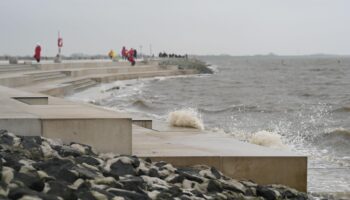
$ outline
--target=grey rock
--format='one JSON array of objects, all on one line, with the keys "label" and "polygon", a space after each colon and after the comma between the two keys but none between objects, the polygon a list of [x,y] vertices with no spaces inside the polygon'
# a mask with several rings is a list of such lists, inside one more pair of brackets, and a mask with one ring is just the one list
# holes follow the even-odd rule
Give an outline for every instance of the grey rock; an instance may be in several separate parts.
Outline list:
[{"label": "grey rock", "polygon": [[108,192],[112,193],[118,196],[125,197],[135,200],[148,200],[150,199],[146,194],[138,193],[134,191],[124,190],[125,189],[120,189],[112,188],[114,189],[109,189]]},{"label": "grey rock", "polygon": [[36,173],[27,173],[27,174],[15,172],[14,175],[14,180],[11,181],[14,182],[20,182],[22,183],[29,188],[36,191],[41,192],[43,189],[45,185],[43,181],[38,177]]},{"label": "grey rock", "polygon": [[132,164],[124,163],[120,160],[116,161],[118,162],[113,163],[110,167],[111,171],[109,172],[113,175],[121,176],[128,175],[136,175],[136,172]]},{"label": "grey rock", "polygon": [[82,155],[84,156],[79,156],[75,158],[75,161],[78,163],[84,163],[95,166],[99,166],[100,164],[100,162],[96,159],[94,157],[90,156]]},{"label": "grey rock", "polygon": [[131,191],[135,191],[141,193],[145,190],[147,189],[147,185],[141,177],[129,177],[125,179],[119,181],[123,186],[122,190],[123,189],[129,190]]},{"label": "grey rock", "polygon": [[264,197],[267,200],[276,200],[278,197],[275,191],[270,188],[263,186],[258,186],[257,189],[257,195],[260,196]]},{"label": "grey rock", "polygon": [[191,168],[186,167],[184,168],[179,168],[175,171],[181,176],[184,176],[185,180],[186,179],[200,183],[203,183],[203,179],[201,177],[199,173],[199,170]]},{"label": "grey rock", "polygon": [[76,194],[75,194],[73,189],[69,188],[66,183],[58,181],[49,181],[48,184],[50,189],[49,190],[47,193],[48,194],[56,196],[59,196],[66,200],[77,200],[77,198]]},{"label": "grey rock", "polygon": [[222,187],[221,183],[215,180],[209,180],[208,186],[207,187],[207,191],[210,192],[221,192],[223,191],[223,187]]}]

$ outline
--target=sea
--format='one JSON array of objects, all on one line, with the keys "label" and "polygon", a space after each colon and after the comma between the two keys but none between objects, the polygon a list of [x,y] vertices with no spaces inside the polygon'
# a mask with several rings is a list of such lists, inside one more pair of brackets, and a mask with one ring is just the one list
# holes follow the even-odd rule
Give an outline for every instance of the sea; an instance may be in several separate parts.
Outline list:
[{"label": "sea", "polygon": [[179,110],[187,110],[192,112],[201,122],[205,130],[227,134],[242,141],[254,143],[271,148],[283,148],[304,155],[308,155],[308,190],[314,197],[350,199],[350,56],[330,56],[324,55],[302,56],[201,56],[196,58],[209,63],[215,74],[168,77],[160,77],[123,81],[99,85],[68,97],[70,100],[90,102],[103,107],[114,110],[139,114],[160,120],[168,121],[169,113]]}]

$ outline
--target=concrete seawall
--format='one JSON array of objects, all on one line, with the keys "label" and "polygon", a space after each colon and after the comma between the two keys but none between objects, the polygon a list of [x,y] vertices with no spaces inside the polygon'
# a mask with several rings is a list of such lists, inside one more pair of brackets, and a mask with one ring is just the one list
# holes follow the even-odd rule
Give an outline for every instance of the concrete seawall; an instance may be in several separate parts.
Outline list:
[{"label": "concrete seawall", "polygon": [[158,66],[157,62],[153,61],[146,64],[131,67],[125,62],[99,62],[27,65],[18,68],[14,65],[0,66],[0,90],[0,129],[6,129],[17,134],[42,136],[61,139],[64,143],[75,142],[89,144],[101,152],[112,152],[122,154],[134,154],[141,157],[149,157],[155,160],[166,160],[177,166],[187,166],[195,164],[205,164],[214,166],[233,178],[250,179],[262,184],[284,184],[295,188],[301,191],[307,191],[307,157],[284,151],[279,151],[240,142],[226,135],[218,135],[192,129],[179,128],[171,127],[162,122],[153,121],[149,119],[139,119],[127,114],[106,110],[93,105],[76,103],[59,98],[85,89],[98,84],[121,80],[160,76],[168,76],[192,74],[198,73],[197,69],[179,69],[176,65]]}]

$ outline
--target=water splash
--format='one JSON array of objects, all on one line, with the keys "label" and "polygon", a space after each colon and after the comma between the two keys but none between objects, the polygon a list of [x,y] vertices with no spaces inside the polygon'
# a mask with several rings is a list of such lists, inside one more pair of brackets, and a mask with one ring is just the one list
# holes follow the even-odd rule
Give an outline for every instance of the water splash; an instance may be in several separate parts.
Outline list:
[{"label": "water splash", "polygon": [[201,116],[195,109],[191,108],[182,108],[184,109],[177,110],[169,113],[168,116],[168,123],[169,121],[170,125],[180,127],[186,127],[195,128],[200,130],[204,130],[204,125]]}]

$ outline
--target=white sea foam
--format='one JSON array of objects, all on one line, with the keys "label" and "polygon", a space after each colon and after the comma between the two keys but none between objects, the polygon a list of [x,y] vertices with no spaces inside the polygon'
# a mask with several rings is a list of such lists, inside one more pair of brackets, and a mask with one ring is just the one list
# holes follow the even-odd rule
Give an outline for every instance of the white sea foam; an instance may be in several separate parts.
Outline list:
[{"label": "white sea foam", "polygon": [[251,143],[267,147],[276,148],[286,148],[286,146],[282,141],[281,135],[278,134],[274,132],[264,131],[258,131],[252,135],[249,141]]},{"label": "white sea foam", "polygon": [[169,113],[168,116],[168,121],[170,124],[170,125],[178,127],[187,127],[194,128],[202,130],[204,130],[204,125],[200,115],[197,111],[191,108],[186,108],[178,110]]}]

